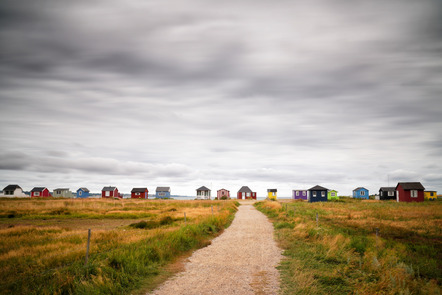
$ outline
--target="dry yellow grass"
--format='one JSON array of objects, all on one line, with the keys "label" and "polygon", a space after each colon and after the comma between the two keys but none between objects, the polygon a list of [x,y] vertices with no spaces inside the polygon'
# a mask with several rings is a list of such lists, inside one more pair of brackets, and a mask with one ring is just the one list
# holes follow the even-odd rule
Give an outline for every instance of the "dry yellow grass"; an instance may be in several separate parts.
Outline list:
[{"label": "dry yellow grass", "polygon": [[[25,276],[32,273],[38,273],[42,270],[55,268],[68,264],[73,261],[84,260],[87,240],[87,228],[92,230],[89,256],[96,255],[126,245],[132,244],[151,237],[163,235],[168,232],[174,232],[184,225],[184,213],[186,213],[186,224],[197,224],[212,216],[212,205],[214,216],[224,219],[232,212],[226,209],[232,207],[232,202],[185,201],[161,200],[133,200],[79,199],[69,200],[47,199],[24,199],[22,200],[0,200],[0,275],[5,282],[10,281],[17,277],[17,271]],[[155,221],[160,227],[160,221],[166,217],[171,218],[169,222],[160,228],[146,229],[135,229],[128,225],[141,221]],[[100,274],[94,279],[100,281]]]}]

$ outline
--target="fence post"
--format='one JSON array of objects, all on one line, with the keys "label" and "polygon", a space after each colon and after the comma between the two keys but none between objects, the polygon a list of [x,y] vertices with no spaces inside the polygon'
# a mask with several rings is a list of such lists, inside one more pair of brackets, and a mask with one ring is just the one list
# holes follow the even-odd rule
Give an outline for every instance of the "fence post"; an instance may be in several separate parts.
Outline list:
[{"label": "fence post", "polygon": [[91,229],[88,229],[88,235],[87,246],[85,260],[85,266],[87,265],[88,261],[88,260],[90,245]]},{"label": "fence post", "polygon": [[317,227],[319,227],[319,222],[318,213],[316,213],[316,217]]},{"label": "fence post", "polygon": [[212,216],[214,216],[213,207],[213,205],[211,205]]},{"label": "fence post", "polygon": [[379,235],[379,228],[376,228],[376,237],[380,236]]},{"label": "fence post", "polygon": [[186,214],[184,211],[184,217],[185,225],[187,225]]}]

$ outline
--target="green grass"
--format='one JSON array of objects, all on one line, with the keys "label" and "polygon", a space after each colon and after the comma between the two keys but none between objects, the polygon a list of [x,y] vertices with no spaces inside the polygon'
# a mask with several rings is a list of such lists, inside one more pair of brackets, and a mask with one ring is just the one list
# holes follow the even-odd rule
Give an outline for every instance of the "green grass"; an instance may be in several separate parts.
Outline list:
[{"label": "green grass", "polygon": [[[254,205],[271,218],[274,223],[276,238],[284,250],[285,259],[279,267],[282,281],[282,294],[440,294],[442,279],[442,233],[441,229],[442,213],[442,202],[428,202],[417,204],[399,204],[395,202],[357,201],[349,199],[338,202],[318,203],[296,202],[281,205],[269,202],[259,202]],[[380,236],[376,236],[376,229],[379,229]],[[320,218],[316,223],[316,212]]]},{"label": "green grass", "polygon": [[[18,218],[0,217],[0,294],[122,294],[145,293],[147,288],[152,288],[170,275],[165,269],[176,260],[191,251],[208,245],[212,239],[231,223],[237,210],[234,202],[192,202],[170,201],[151,202],[141,201],[135,202],[128,200],[121,204],[135,213],[137,217],[144,216],[149,218],[130,223],[121,219],[78,219],[76,214],[83,214],[90,207],[96,206],[99,214],[106,215],[108,206],[116,214],[126,214],[125,211],[117,212],[115,208],[119,204],[109,204],[109,201],[90,201],[86,203],[69,201],[70,210],[78,213],[68,215],[61,208],[66,205],[55,200],[48,200],[36,202],[32,201],[19,209],[14,208],[17,201],[12,201],[14,210],[20,211],[23,217]],[[50,212],[56,211],[67,218],[41,220],[41,215],[36,214],[36,206]],[[87,236],[85,227],[95,227],[92,231],[90,255],[86,266],[85,255]],[[0,212],[11,211],[8,207],[10,203],[6,200],[0,200]],[[69,223],[71,227],[55,226],[58,222]],[[187,212],[187,219],[185,224],[182,216],[183,212]],[[108,226],[103,229],[101,223],[97,225],[98,220]],[[214,206],[213,217],[210,209]]]}]

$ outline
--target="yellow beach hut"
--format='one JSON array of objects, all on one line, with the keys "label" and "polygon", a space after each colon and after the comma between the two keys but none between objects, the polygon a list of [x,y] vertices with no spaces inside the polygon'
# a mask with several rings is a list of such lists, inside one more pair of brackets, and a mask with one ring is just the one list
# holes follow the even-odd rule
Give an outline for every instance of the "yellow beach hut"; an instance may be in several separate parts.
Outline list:
[{"label": "yellow beach hut", "polygon": [[277,198],[277,189],[267,189],[268,195],[268,199],[272,200],[276,200]]},{"label": "yellow beach hut", "polygon": [[424,198],[427,200],[437,200],[437,192],[435,191],[424,191]]}]

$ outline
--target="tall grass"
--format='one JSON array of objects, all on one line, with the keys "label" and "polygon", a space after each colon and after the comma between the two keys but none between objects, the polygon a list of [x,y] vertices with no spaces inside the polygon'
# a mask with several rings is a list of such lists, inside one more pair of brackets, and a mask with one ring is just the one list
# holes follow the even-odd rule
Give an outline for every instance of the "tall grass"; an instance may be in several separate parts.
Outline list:
[{"label": "tall grass", "polygon": [[[274,222],[277,240],[285,250],[286,258],[280,267],[283,284],[283,294],[349,294],[440,294],[442,279],[442,202],[431,202],[408,204],[390,202],[345,200],[340,202],[317,203],[295,202],[279,206],[272,202],[260,202],[256,204],[257,208],[271,217]],[[319,217],[318,224],[316,220],[316,212]]]},{"label": "tall grass", "polygon": [[[200,202],[172,201],[120,200],[116,202],[105,200],[64,200],[12,201],[8,207],[8,201],[0,200],[0,212],[4,214],[0,221],[0,294],[126,294],[142,286],[143,282],[153,281],[161,272],[163,267],[188,251],[202,247],[210,243],[210,239],[230,224],[236,211],[236,204],[232,202]],[[66,217],[45,219],[49,212],[64,209],[74,213]],[[87,228],[92,228],[89,262],[85,266],[85,256],[87,236]],[[102,222],[97,216],[105,216],[112,210],[118,220],[107,218],[103,220],[111,226],[97,226],[97,222]],[[127,211],[115,208],[129,208],[137,218],[125,221],[119,218],[118,214],[125,215]],[[129,226],[143,223],[155,225],[148,227]],[[20,216],[8,217],[6,213],[13,211]],[[82,214],[86,214],[91,219],[85,219]],[[182,216],[186,211],[186,222]],[[213,215],[210,206],[214,206]],[[45,208],[40,211],[36,208]],[[77,218],[78,214],[83,217]]]}]

